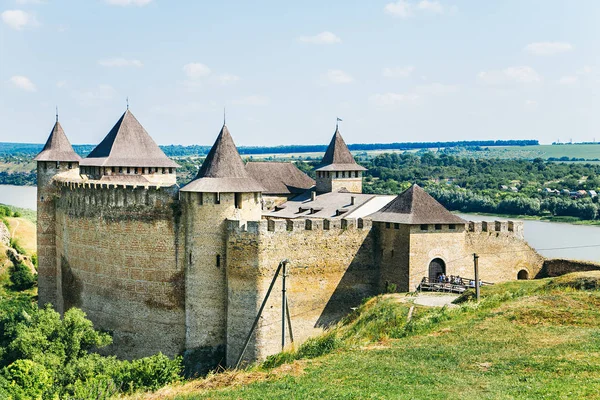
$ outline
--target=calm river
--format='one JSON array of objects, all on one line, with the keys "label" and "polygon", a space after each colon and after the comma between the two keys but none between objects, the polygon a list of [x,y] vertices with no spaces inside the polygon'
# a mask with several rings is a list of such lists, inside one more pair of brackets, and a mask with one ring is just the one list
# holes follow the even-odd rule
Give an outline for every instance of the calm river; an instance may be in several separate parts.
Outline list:
[{"label": "calm river", "polygon": [[[555,258],[569,258],[596,261],[600,261],[600,227],[536,221],[524,220],[524,231],[526,240],[544,256]],[[36,210],[36,187],[22,186],[0,185],[0,203]],[[461,215],[463,219],[476,221],[507,220],[507,218],[472,215]],[[565,247],[579,247],[574,249],[565,249]],[[595,247],[584,247],[586,246],[597,246]]]}]

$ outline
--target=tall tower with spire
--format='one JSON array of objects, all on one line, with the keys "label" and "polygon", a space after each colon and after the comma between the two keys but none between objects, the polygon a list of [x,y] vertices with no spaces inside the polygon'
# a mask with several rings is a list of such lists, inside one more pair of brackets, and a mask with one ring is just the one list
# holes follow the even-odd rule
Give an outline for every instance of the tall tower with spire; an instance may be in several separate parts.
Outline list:
[{"label": "tall tower with spire", "polygon": [[336,124],[336,130],[328,147],[320,165],[316,170],[316,190],[321,193],[330,192],[336,192],[342,190],[346,190],[353,193],[362,193],[362,172],[367,169],[358,165],[350,152],[339,131],[339,127]]},{"label": "tall tower with spire", "polygon": [[234,219],[242,221],[256,221],[261,219],[262,186],[249,175],[226,125],[224,124],[214,144],[203,163],[195,179],[180,190],[185,224],[186,256],[185,278],[186,336],[186,364],[201,372],[225,362],[227,335],[227,308],[226,253],[226,219]]},{"label": "tall tower with spire", "polygon": [[52,303],[54,307],[60,309],[58,292],[59,288],[57,265],[57,256],[55,240],[56,234],[55,227],[56,221],[55,206],[57,191],[54,181],[57,175],[62,174],[77,175],[81,158],[73,149],[59,121],[57,113],[57,118],[43,149],[34,159],[37,163],[37,243],[38,265],[38,298],[42,301]]}]

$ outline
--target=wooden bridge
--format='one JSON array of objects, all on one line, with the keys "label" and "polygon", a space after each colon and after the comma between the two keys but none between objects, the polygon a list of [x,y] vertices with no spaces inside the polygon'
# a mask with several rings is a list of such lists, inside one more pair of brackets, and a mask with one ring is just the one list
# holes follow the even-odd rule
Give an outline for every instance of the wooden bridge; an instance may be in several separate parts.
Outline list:
[{"label": "wooden bridge", "polygon": [[[475,288],[475,280],[468,278],[456,278],[449,282],[441,282],[438,280],[431,280],[425,276],[421,282],[418,288],[419,291],[430,291],[437,292],[456,293],[461,294],[466,290],[470,288]],[[493,283],[480,281],[480,286],[486,286],[493,285]]]}]

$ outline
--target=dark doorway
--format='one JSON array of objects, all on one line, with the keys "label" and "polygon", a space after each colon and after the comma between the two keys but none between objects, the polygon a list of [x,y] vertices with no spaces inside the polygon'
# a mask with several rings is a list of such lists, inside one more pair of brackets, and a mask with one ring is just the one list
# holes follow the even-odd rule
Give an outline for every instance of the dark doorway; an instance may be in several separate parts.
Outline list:
[{"label": "dark doorway", "polygon": [[444,274],[445,274],[446,270],[445,262],[441,259],[440,258],[436,258],[431,261],[429,265],[429,279],[430,281],[434,281],[438,279],[439,275]]},{"label": "dark doorway", "polygon": [[517,279],[520,280],[527,280],[529,279],[529,275],[528,271],[523,269],[518,272]]}]

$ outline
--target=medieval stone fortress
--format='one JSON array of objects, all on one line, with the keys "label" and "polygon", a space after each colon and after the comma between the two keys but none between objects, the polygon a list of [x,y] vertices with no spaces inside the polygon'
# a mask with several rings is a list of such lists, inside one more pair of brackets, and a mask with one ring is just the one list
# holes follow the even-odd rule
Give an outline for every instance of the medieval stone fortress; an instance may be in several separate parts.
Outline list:
[{"label": "medieval stone fortress", "polygon": [[[115,341],[108,351],[126,359],[162,352],[170,356],[183,354],[189,370],[205,371],[218,365],[235,366],[280,261],[289,260],[287,275],[289,311],[296,342],[301,342],[337,321],[365,298],[393,288],[400,292],[415,291],[424,278],[435,279],[441,273],[473,278],[473,253],[479,253],[480,279],[490,282],[532,278],[541,270],[545,260],[524,241],[521,222],[468,222],[451,213],[416,185],[397,196],[362,194],[362,174],[365,169],[356,163],[337,128],[316,174],[316,182],[290,163],[243,162],[227,127],[223,127],[194,180],[181,188],[175,183],[177,164],[167,157],[128,109],[98,146],[83,160],[74,152],[58,119],[42,152],[37,156],[38,210],[39,304],[52,303],[60,313],[71,307],[82,307],[97,328],[111,332]],[[280,350],[282,291],[272,291],[244,354],[244,361],[260,360]]]}]

